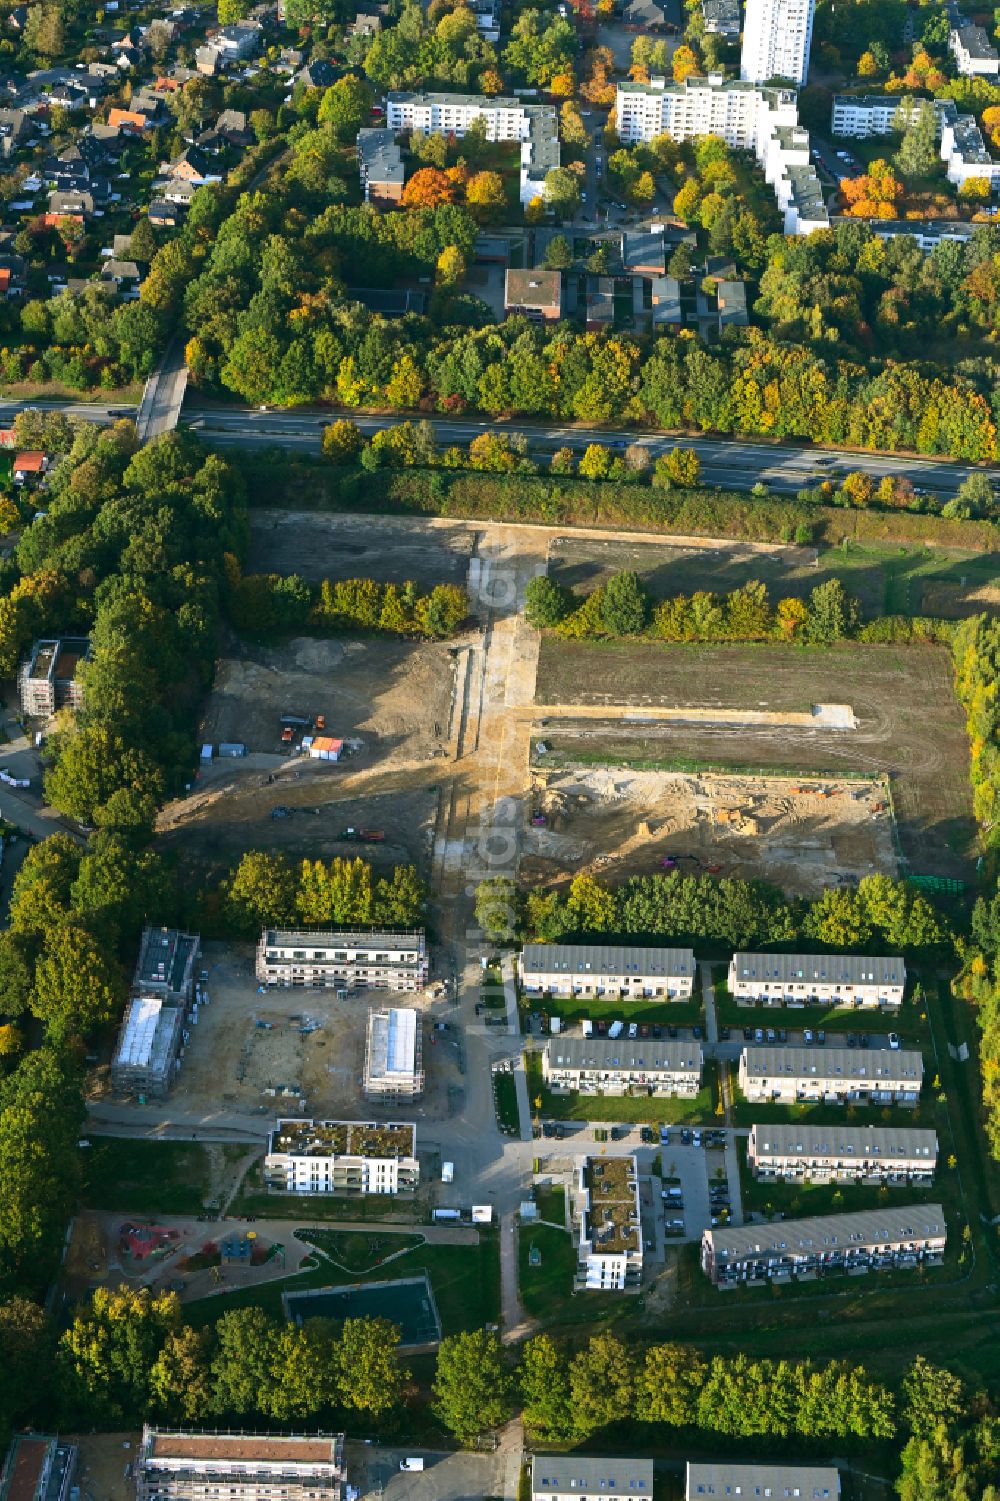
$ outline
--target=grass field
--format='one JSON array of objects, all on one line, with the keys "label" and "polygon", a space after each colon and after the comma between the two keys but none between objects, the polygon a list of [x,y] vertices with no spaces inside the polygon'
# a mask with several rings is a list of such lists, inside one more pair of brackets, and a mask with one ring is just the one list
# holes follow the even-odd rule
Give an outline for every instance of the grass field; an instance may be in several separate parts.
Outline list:
[{"label": "grass field", "polygon": [[655,1002],[648,1000],[620,1000],[605,1001],[574,997],[535,997],[521,996],[521,1009],[550,1016],[557,1016],[568,1023],[579,1022],[586,1017],[595,1021],[602,1019],[680,1025],[689,1025],[703,1021],[703,1004],[700,995],[690,1001],[666,1002]]},{"label": "grass field", "polygon": [[495,1071],[492,1075],[496,1118],[499,1124],[515,1136],[519,1134],[520,1122],[514,1073],[503,1071]]},{"label": "grass field", "polygon": [[860,602],[865,617],[899,613],[944,615],[953,618],[1000,606],[995,555],[936,551],[918,546],[904,547],[851,545],[824,549],[815,563],[813,548],[784,548],[764,553],[739,544],[724,548],[657,546],[627,541],[611,542],[564,536],[553,541],[549,571],[559,582],[587,593],[616,571],[629,568],[640,575],[654,598],[702,590],[722,594],[755,579],[766,583],[774,599],[788,595],[803,597],[824,580],[835,575]]},{"label": "grass field", "polygon": [[713,1123],[716,1118],[717,1086],[713,1063],[707,1062],[704,1075],[710,1080],[695,1097],[686,1099],[639,1096],[620,1096],[585,1094],[562,1094],[551,1091],[543,1084],[540,1052],[528,1051],[525,1056],[529,1097],[533,1106],[536,1099],[541,1098],[540,1115],[554,1119],[658,1124]]},{"label": "grass field", "polygon": [[498,1322],[500,1307],[499,1249],[496,1234],[481,1234],[478,1248],[461,1245],[420,1245],[389,1263],[366,1273],[344,1273],[322,1255],[315,1257],[316,1265],[299,1274],[257,1287],[195,1301],[185,1305],[185,1317],[198,1328],[210,1323],[234,1307],[259,1306],[275,1317],[282,1316],[282,1293],[343,1284],[419,1276],[424,1270],[429,1275],[445,1335]]},{"label": "grass field", "polygon": [[840,645],[816,651],[799,646],[746,644],[671,646],[645,641],[578,642],[547,635],[542,642],[536,685],[537,703],[571,705],[631,704],[638,710],[672,706],[802,712],[817,702],[850,704],[859,723],[855,731],[790,731],[781,726],[668,725],[621,725],[593,720],[546,727],[545,737],[554,757],[586,764],[725,767],[733,770],[765,768],[794,773],[851,771],[890,776],[899,838],[912,870],[968,879],[972,872],[975,831],[968,780],[968,751],[964,719],[953,693],[951,661],[944,647]]},{"label": "grass field", "polygon": [[[518,1256],[519,1287],[525,1312],[531,1317],[551,1322],[558,1318],[561,1308],[573,1295],[573,1281],[577,1260],[576,1249],[569,1233],[546,1224],[536,1225],[522,1225],[519,1231]],[[540,1259],[532,1265],[532,1252]]]},{"label": "grass field", "polygon": [[94,1137],[84,1156],[85,1177],[84,1202],[91,1208],[138,1214],[197,1214],[210,1207],[209,1196],[212,1190],[213,1161],[222,1168],[244,1156],[247,1149],[234,1145],[207,1147],[195,1143],[157,1142],[129,1139]]},{"label": "grass field", "polygon": [[385,1263],[386,1258],[404,1250],[413,1249],[424,1243],[421,1235],[401,1235],[390,1231],[373,1234],[369,1232],[347,1232],[319,1229],[301,1231],[299,1238],[319,1248],[329,1259],[338,1263],[346,1272],[363,1273],[374,1271]]}]

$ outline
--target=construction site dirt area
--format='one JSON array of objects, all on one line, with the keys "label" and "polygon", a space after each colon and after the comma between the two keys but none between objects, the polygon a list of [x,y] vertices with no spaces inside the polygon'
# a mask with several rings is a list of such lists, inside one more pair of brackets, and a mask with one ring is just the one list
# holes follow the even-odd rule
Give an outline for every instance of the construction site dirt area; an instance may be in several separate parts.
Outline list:
[{"label": "construction site dirt area", "polygon": [[79,1451],[77,1475],[81,1501],[134,1501],[135,1489],[133,1466],[142,1438],[138,1431],[79,1435],[69,1434],[63,1436],[78,1446]]},{"label": "construction site dirt area", "polygon": [[878,872],[895,874],[897,865],[884,786],[871,782],[813,782],[803,785],[791,779],[577,767],[549,774],[537,769],[532,775],[532,807],[545,818],[544,826],[533,822],[526,834],[521,874],[530,881],[555,881],[584,869],[611,877],[678,871],[684,875],[711,873],[746,879],[763,877],[791,893],[813,896],[827,886]]},{"label": "construction site dirt area", "polygon": [[[905,867],[910,873],[969,879],[975,854],[975,829],[968,778],[968,748],[963,715],[954,695],[950,657],[941,647],[843,644],[820,649],[772,644],[668,646],[653,642],[575,642],[548,635],[542,641],[535,702],[548,708],[534,724],[534,764],[545,773],[574,766],[621,766],[698,773],[713,771],[741,777],[785,772],[794,779],[823,777],[831,784],[846,774],[889,778],[892,808]],[[848,708],[855,727],[842,728],[813,713],[822,704]],[[691,723],[674,717],[657,719],[657,710],[693,710]],[[604,843],[593,848],[612,855],[618,851]],[[701,711],[724,712],[726,719],[710,718]],[[831,864],[826,873],[829,883],[838,867]],[[601,705],[611,710],[606,720],[599,716]],[[628,714],[611,707],[629,704]],[[589,711],[575,718],[576,705]],[[853,818],[842,827],[852,833]]]},{"label": "construction site dirt area", "polygon": [[350,515],[254,508],[251,514],[251,549],[246,571],[294,573],[313,583],[359,577],[400,584],[411,580],[425,591],[443,582],[464,586],[478,531],[461,521],[369,515]]},{"label": "construction site dirt area", "polygon": [[[461,1078],[453,1031],[434,1032],[430,1013],[436,1022],[449,1009],[436,983],[419,992],[351,991],[341,1000],[333,988],[277,988],[261,991],[254,975],[254,951],[249,945],[204,944],[210,1003],[200,1008],[197,1026],[193,1025],[169,1104],[182,1114],[256,1115],[266,1117],[307,1115],[322,1119],[388,1120],[446,1118]],[[368,1009],[389,1005],[417,1008],[423,1015],[425,1091],[418,1103],[371,1103],[362,1092]]]}]

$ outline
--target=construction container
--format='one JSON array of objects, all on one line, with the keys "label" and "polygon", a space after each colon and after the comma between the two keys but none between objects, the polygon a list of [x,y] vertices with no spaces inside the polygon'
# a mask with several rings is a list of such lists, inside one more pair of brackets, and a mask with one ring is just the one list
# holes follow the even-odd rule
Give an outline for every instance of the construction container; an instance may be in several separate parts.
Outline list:
[{"label": "construction container", "polygon": [[235,758],[244,756],[248,753],[245,744],[233,742],[224,742],[219,744],[219,756]]}]

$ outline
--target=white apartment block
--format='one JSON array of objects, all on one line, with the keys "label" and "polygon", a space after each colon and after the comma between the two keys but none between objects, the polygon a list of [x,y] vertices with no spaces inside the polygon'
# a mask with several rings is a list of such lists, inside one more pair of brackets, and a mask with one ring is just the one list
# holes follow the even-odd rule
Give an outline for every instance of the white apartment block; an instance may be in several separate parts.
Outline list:
[{"label": "white apartment block", "polygon": [[393,131],[412,130],[449,135],[461,138],[474,120],[483,119],[489,141],[519,142],[521,147],[520,200],[523,206],[543,194],[547,172],[560,165],[557,113],[553,106],[526,103],[515,98],[427,92],[389,92],[386,102],[386,125]]},{"label": "white apartment block", "polygon": [[299,1118],[278,1120],[270,1137],[264,1161],[264,1180],[268,1187],[295,1194],[395,1194],[416,1189],[419,1182],[419,1166],[415,1150],[415,1126],[411,1123],[323,1121]]},{"label": "white apartment block", "polygon": [[862,1126],[783,1124],[755,1124],[751,1129],[748,1145],[748,1166],[757,1179],[815,1183],[844,1182],[927,1185],[932,1181],[938,1159],[938,1140],[933,1129]]},{"label": "white apartment block", "polygon": [[700,1089],[702,1069],[702,1051],[700,1042],[675,1039],[575,1038],[561,1036],[547,1044],[542,1057],[543,1078],[547,1087],[556,1092],[614,1096],[646,1094],[650,1098],[669,1097],[694,1098]]},{"label": "white apartment block", "polygon": [[808,1218],[794,1221],[708,1229],[702,1234],[701,1263],[703,1271],[718,1287],[732,1287],[743,1281],[786,1281],[792,1276],[811,1281],[827,1273],[859,1273],[891,1267],[914,1267],[921,1263],[937,1265],[943,1260],[947,1234],[943,1209],[938,1203]]},{"label": "white apartment block", "polygon": [[555,1456],[535,1454],[531,1460],[531,1501],[585,1501],[589,1496],[602,1501],[652,1501],[654,1486],[654,1466],[652,1460],[564,1455]]},{"label": "white apartment block", "polygon": [[417,1099],[423,1093],[424,1078],[420,1013],[414,1009],[396,1008],[382,1008],[369,1010],[363,1082],[364,1093],[368,1099],[388,1102]]},{"label": "white apartment block", "polygon": [[365,932],[346,930],[309,931],[268,929],[263,932],[257,948],[256,975],[259,982],[272,986],[319,986],[343,989],[382,989],[414,991],[423,987],[429,978],[425,931],[421,929]]},{"label": "white apartment block", "polygon": [[777,954],[758,952],[736,952],[731,960],[728,976],[729,993],[738,1001],[793,1008],[819,1003],[842,1007],[898,1009],[902,1003],[907,978],[903,958],[896,956]]},{"label": "white apartment block", "polygon": [[808,133],[798,123],[796,94],[792,89],[770,88],[713,74],[706,77],[690,76],[679,85],[654,76],[648,84],[619,83],[616,102],[616,129],[625,143],[647,142],[664,133],[681,142],[707,134],[719,134],[731,148],[753,152],[776,196],[787,234],[806,234],[829,226],[829,216],[810,157]]},{"label": "white apartment block", "polygon": [[990,41],[985,29],[979,25],[966,22],[950,31],[949,38],[949,48],[955,59],[957,71],[966,76],[997,77],[1000,72],[1000,55]]},{"label": "white apartment block", "polygon": [[886,95],[835,95],[833,101],[831,115],[831,133],[839,137],[863,138],[893,134],[901,102],[898,96]]},{"label": "white apartment block", "polygon": [[824,1466],[789,1466],[770,1463],[742,1464],[729,1462],[689,1463],[686,1472],[685,1501],[752,1501],[761,1501],[764,1497],[776,1501],[838,1501],[842,1493],[837,1468]]},{"label": "white apartment block", "polygon": [[521,984],[526,994],[539,995],[687,1000],[692,997],[696,963],[692,949],[578,944],[529,944],[524,947],[519,963]]},{"label": "white apartment block", "polygon": [[741,61],[741,79],[758,83],[780,80],[797,85],[804,84],[807,76],[813,23],[814,0],[746,0]]},{"label": "white apartment block", "polygon": [[800,1102],[851,1103],[914,1106],[918,1103],[924,1070],[920,1051],[833,1048],[748,1046],[741,1051],[739,1067],[739,1087],[748,1101],[792,1104]]},{"label": "white apartment block", "polygon": [[584,1157],[578,1167],[578,1204],[580,1224],[577,1277],[579,1285],[585,1290],[620,1291],[640,1285],[643,1263],[641,1216],[636,1158],[630,1157]]},{"label": "white apartment block", "polygon": [[216,1501],[224,1495],[228,1501],[263,1501],[280,1496],[282,1501],[342,1501],[346,1488],[343,1434],[262,1434],[231,1432],[169,1430],[145,1426],[133,1468],[137,1501]]},{"label": "white apartment block", "polygon": [[986,179],[992,192],[1000,188],[1000,162],[993,159],[987,147],[980,129],[973,116],[967,115],[944,121],[941,132],[940,155],[946,166],[946,175],[949,181],[960,187],[971,179]]}]

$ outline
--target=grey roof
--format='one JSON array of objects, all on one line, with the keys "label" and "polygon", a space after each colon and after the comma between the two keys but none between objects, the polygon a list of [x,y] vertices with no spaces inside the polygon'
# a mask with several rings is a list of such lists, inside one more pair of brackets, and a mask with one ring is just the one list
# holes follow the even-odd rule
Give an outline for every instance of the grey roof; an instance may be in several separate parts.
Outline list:
[{"label": "grey roof", "polygon": [[532,1460],[532,1496],[546,1496],[573,1491],[596,1494],[604,1498],[618,1496],[653,1496],[654,1465],[652,1460],[568,1455],[551,1456],[535,1454]]},{"label": "grey roof", "polygon": [[875,1084],[890,1081],[902,1081],[919,1085],[923,1071],[923,1060],[920,1051],[879,1049],[875,1050],[838,1048],[748,1046],[743,1049],[745,1072],[751,1077],[779,1079],[783,1077],[810,1078],[835,1082],[863,1082]]},{"label": "grey roof", "polygon": [[702,0],[702,11],[707,31],[727,35],[738,35],[740,28],[740,13],[739,0]]},{"label": "grey roof", "polygon": [[971,57],[986,61],[998,61],[998,52],[991,44],[984,28],[977,24],[967,22],[955,30],[960,45]]},{"label": "grey roof", "polygon": [[394,132],[387,128],[365,128],[358,131],[357,142],[358,156],[367,180],[379,184],[402,184],[404,180],[404,168],[399,147],[396,142]]},{"label": "grey roof", "polygon": [[938,1154],[938,1141],[934,1130],[905,1127],[883,1127],[839,1125],[819,1126],[800,1124],[777,1123],[773,1124],[755,1124],[750,1132],[756,1158],[765,1155],[844,1158],[854,1158],[860,1165],[870,1160],[883,1164],[895,1158],[926,1159],[929,1167],[933,1167]]},{"label": "grey roof", "polygon": [[900,956],[878,956],[831,954],[780,954],[761,952],[739,951],[734,954],[733,961],[738,979],[778,980],[784,982],[819,980],[831,983],[897,985],[905,982],[905,962]]},{"label": "grey roof", "polygon": [[818,1254],[882,1246],[898,1241],[946,1236],[945,1212],[940,1204],[917,1204],[853,1213],[813,1217],[770,1224],[756,1224],[705,1230],[703,1240],[714,1248],[716,1262],[734,1262],[750,1257],[775,1257]]},{"label": "grey roof", "polygon": [[729,1462],[695,1463],[688,1461],[685,1501],[699,1501],[703,1498],[745,1497],[752,1498],[770,1496],[776,1499],[794,1497],[807,1501],[834,1501],[841,1495],[838,1469],[831,1466],[790,1466],[775,1464],[738,1464]]},{"label": "grey roof", "polygon": [[641,975],[679,977],[694,976],[695,958],[692,950],[687,948],[646,947],[582,944],[525,944],[521,964],[523,974],[591,971],[595,973],[627,977]]},{"label": "grey roof", "polygon": [[662,270],[665,256],[665,242],[662,230],[655,232],[623,232],[621,240],[621,256],[623,265],[626,270],[636,266],[654,264]]},{"label": "grey roof", "polygon": [[374,951],[387,948],[422,955],[425,951],[425,933],[423,928],[408,930],[388,930],[365,932],[350,929],[304,930],[288,930],[266,929],[262,937],[267,946],[281,947],[308,946],[315,948],[349,947]]},{"label": "grey roof", "polygon": [[625,0],[623,11],[624,20],[628,24],[643,24],[662,27],[666,22],[667,16],[666,7],[655,0]]},{"label": "grey roof", "polygon": [[549,1068],[618,1070],[628,1072],[692,1072],[700,1078],[702,1067],[702,1050],[700,1042],[675,1039],[630,1039],[623,1035],[617,1039],[562,1037],[545,1045]]}]

